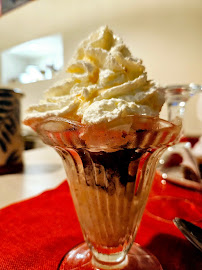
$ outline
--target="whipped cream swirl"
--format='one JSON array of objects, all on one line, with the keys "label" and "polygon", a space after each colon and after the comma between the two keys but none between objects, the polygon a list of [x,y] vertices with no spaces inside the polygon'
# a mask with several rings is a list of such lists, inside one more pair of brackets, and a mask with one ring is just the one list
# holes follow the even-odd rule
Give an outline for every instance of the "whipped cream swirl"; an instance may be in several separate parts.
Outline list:
[{"label": "whipped cream swirl", "polygon": [[42,119],[49,116],[61,116],[88,124],[93,124],[103,122],[108,122],[114,119],[128,115],[141,115],[158,116],[164,101],[164,93],[151,81],[147,79],[147,74],[141,60],[136,58],[132,57],[131,53],[120,38],[114,34],[107,26],[100,28],[80,44],[75,55],[71,61],[66,71],[68,75],[67,79],[59,83],[46,91],[43,100],[37,105],[29,106],[27,119]]}]

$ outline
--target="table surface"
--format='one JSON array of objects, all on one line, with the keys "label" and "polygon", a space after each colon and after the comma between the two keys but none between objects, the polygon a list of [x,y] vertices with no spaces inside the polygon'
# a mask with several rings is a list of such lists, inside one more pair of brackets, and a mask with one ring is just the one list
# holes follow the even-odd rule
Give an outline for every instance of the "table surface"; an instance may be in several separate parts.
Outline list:
[{"label": "table surface", "polygon": [[62,161],[57,153],[51,147],[45,146],[40,148],[24,151],[24,169],[23,173],[2,175],[0,177],[0,208],[5,207],[13,203],[21,201],[35,196],[48,189],[54,188],[64,181],[65,177],[65,172],[62,163]]}]

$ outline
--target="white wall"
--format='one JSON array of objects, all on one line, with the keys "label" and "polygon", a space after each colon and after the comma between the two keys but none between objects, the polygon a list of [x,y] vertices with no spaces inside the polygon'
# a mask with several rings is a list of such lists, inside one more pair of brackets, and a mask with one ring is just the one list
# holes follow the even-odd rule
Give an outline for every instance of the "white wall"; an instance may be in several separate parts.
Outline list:
[{"label": "white wall", "polygon": [[[14,78],[17,78],[19,73],[23,72],[26,66],[26,61],[24,61],[21,57],[13,55],[10,55],[10,54],[6,52],[2,54],[1,60],[2,70],[1,79],[3,84]],[[5,72],[5,63],[6,65],[6,70],[9,72]]]}]

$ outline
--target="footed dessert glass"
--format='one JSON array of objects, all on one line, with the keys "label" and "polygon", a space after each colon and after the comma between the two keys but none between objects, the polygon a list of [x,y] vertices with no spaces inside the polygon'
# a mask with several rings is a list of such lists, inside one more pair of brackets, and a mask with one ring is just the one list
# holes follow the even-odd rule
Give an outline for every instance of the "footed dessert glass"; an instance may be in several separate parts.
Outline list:
[{"label": "footed dessert glass", "polygon": [[62,158],[73,200],[85,241],[67,253],[58,269],[145,269],[155,270],[162,269],[157,259],[139,246],[138,244],[134,244],[134,239],[138,229],[148,197],[158,159],[165,147],[177,141],[180,133],[180,126],[160,119],[146,116],[129,116],[103,124],[86,125],[59,117],[47,118],[38,124],[35,129],[45,143],[55,148]]}]

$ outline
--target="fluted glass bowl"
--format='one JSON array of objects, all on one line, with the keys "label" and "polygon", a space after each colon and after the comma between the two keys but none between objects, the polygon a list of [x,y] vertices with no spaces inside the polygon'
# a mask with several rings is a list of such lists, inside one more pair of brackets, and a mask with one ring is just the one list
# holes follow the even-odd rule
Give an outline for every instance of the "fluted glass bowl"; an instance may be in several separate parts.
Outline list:
[{"label": "fluted glass bowl", "polygon": [[133,244],[149,194],[158,158],[165,147],[174,144],[178,139],[181,126],[157,118],[145,116],[127,116],[127,117],[101,124],[87,125],[60,117],[53,117],[45,119],[38,124],[34,123],[33,127],[45,143],[53,147],[62,158],[73,200],[86,244],[81,244],[67,254],[60,264],[59,269],[156,269],[162,269],[157,259],[136,244]]}]

